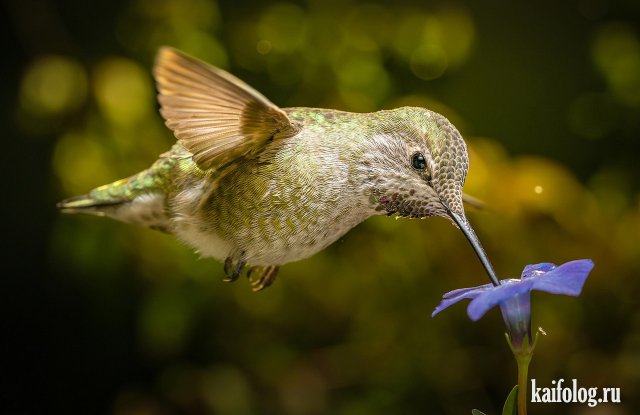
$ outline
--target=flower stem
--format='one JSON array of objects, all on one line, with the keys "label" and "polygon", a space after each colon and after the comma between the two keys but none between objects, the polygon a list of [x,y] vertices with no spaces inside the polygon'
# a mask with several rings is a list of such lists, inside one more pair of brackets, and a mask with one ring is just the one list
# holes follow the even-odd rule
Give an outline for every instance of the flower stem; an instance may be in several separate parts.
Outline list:
[{"label": "flower stem", "polygon": [[518,369],[518,386],[517,409],[517,415],[527,415],[527,397],[528,375],[528,370],[529,364],[531,360],[532,354],[516,354],[516,358]]},{"label": "flower stem", "polygon": [[529,365],[533,355],[533,352],[538,342],[540,333],[547,334],[539,327],[539,331],[535,333],[533,344],[531,344],[528,335],[525,335],[521,342],[516,349],[509,334],[505,333],[505,337],[510,348],[516,360],[518,368],[518,385],[517,408],[517,415],[527,415],[527,401],[528,371]]}]

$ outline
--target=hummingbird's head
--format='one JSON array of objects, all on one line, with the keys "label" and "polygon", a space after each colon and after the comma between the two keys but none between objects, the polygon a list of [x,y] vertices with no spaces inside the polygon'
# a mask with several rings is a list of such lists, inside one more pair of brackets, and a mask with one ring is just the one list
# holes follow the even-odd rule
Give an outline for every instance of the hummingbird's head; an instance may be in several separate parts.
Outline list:
[{"label": "hummingbird's head", "polygon": [[379,212],[402,217],[423,218],[434,216],[440,216],[450,219],[453,212],[464,219],[462,191],[468,169],[468,158],[466,145],[457,129],[442,115],[422,108],[404,107],[389,111],[382,111],[376,114],[385,122],[376,122],[382,128],[375,128],[370,141],[371,145],[364,154],[364,166],[370,171],[368,184],[372,185],[372,201]]},{"label": "hummingbird's head", "polygon": [[422,108],[404,107],[379,113],[384,119],[382,131],[378,131],[371,137],[375,150],[364,156],[370,179],[369,183],[373,185],[370,193],[370,201],[378,212],[402,217],[423,218],[434,216],[440,216],[452,221],[461,230],[472,245],[493,282],[498,281],[481,245],[465,215],[462,190],[466,177],[469,164],[466,144],[457,129],[442,115]]}]

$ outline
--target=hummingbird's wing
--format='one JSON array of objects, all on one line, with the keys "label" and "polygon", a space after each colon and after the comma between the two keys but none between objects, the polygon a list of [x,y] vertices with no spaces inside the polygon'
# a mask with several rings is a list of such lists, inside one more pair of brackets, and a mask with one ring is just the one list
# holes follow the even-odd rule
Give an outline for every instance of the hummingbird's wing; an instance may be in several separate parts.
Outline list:
[{"label": "hummingbird's wing", "polygon": [[269,140],[279,133],[283,136],[295,134],[296,128],[284,112],[253,88],[226,72],[184,54],[172,48],[162,47],[158,53],[154,69],[154,74],[159,92],[158,98],[161,105],[161,113],[169,127],[183,146],[193,154],[193,159],[202,170],[217,169],[242,156],[251,157],[259,154]]}]

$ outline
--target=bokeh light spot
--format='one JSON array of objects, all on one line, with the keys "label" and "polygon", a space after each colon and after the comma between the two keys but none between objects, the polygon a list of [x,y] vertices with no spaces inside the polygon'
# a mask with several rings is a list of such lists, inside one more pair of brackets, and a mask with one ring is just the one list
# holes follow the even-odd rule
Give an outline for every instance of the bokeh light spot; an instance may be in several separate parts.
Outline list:
[{"label": "bokeh light spot", "polygon": [[83,194],[98,184],[105,183],[111,180],[107,163],[104,157],[106,153],[99,143],[100,138],[90,133],[68,132],[60,138],[55,148],[53,159],[53,167],[63,186],[67,195]]},{"label": "bokeh light spot", "polygon": [[439,27],[442,47],[446,54],[449,67],[456,68],[463,64],[467,59],[472,49],[475,38],[475,29],[473,20],[467,10],[461,7],[449,6],[437,10],[435,15],[440,23]]},{"label": "bokeh light spot", "polygon": [[181,35],[176,44],[176,47],[207,63],[223,68],[228,68],[228,58],[226,48],[214,37],[204,31],[188,31]]},{"label": "bokeh light spot", "polygon": [[[341,32],[347,35],[344,40],[355,48],[362,51],[376,51],[388,41],[392,27],[389,17],[390,11],[385,8],[381,5],[369,4],[364,4],[353,7],[345,17],[341,27]],[[318,27],[319,30],[326,31],[326,27]]]},{"label": "bokeh light spot", "polygon": [[616,22],[606,24],[596,32],[592,48],[592,55],[596,65],[609,84],[614,94],[625,103],[636,106],[640,105],[640,41],[636,32],[630,27],[623,23]]},{"label": "bokeh light spot", "polygon": [[122,125],[130,125],[139,121],[150,114],[152,107],[148,104],[152,101],[151,80],[147,71],[133,61],[122,58],[108,58],[98,64],[94,72],[94,81],[93,85],[95,96],[100,108],[107,119],[115,124]]},{"label": "bokeh light spot", "polygon": [[474,43],[475,33],[473,21],[465,9],[450,6],[437,9],[428,14],[417,14],[406,16],[397,27],[394,37],[393,45],[397,53],[405,60],[409,62],[412,72],[421,79],[430,80],[435,79],[443,75],[446,70],[456,68],[463,64],[468,57]]},{"label": "bokeh light spot", "polygon": [[29,113],[38,116],[48,116],[66,113],[78,108],[85,101],[87,89],[87,77],[81,65],[74,60],[60,56],[47,56],[37,60],[28,70],[22,80],[20,91],[21,106]]},{"label": "bokeh light spot", "polygon": [[258,53],[263,55],[268,54],[271,50],[272,49],[272,45],[270,41],[264,39],[260,39],[262,40],[259,40],[256,46],[256,49]]},{"label": "bokeh light spot", "polygon": [[241,415],[254,413],[251,407],[251,393],[250,386],[242,372],[231,366],[223,366],[215,368],[202,376],[202,381],[199,386],[200,392],[203,395],[204,401],[214,413],[233,414]]},{"label": "bokeh light spot", "polygon": [[390,87],[390,81],[387,74],[378,57],[373,54],[356,54],[340,60],[340,64],[336,63],[335,68],[339,82],[341,95],[354,111],[366,111],[375,110],[375,106],[388,95]]},{"label": "bokeh light spot", "polygon": [[431,80],[440,77],[445,71],[448,64],[446,55],[440,46],[436,44],[424,44],[414,52],[410,60],[410,66],[413,73],[420,78],[426,80]]},{"label": "bokeh light spot", "polygon": [[286,53],[302,48],[304,46],[306,29],[306,17],[304,11],[299,7],[293,4],[284,3],[280,3],[272,6],[262,15],[257,27],[258,38],[270,41],[274,51]]}]

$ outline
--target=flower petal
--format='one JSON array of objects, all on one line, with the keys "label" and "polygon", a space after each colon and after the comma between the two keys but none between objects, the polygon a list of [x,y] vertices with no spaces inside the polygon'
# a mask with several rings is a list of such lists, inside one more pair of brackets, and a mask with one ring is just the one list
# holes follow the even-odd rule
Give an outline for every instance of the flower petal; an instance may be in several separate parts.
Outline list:
[{"label": "flower petal", "polygon": [[481,286],[461,289],[455,290],[445,294],[441,301],[432,313],[432,317],[439,313],[441,311],[458,302],[463,299],[471,299],[475,298],[479,295],[493,287],[491,284]]},{"label": "flower petal", "polygon": [[533,283],[533,279],[527,279],[523,280],[508,280],[504,281],[502,285],[495,287],[490,290],[485,291],[472,300],[467,308],[467,312],[471,320],[476,321],[480,319],[491,308],[517,295],[531,290]]},{"label": "flower petal", "polygon": [[548,272],[556,268],[556,265],[552,263],[541,263],[537,264],[532,264],[525,266],[525,267],[521,275],[522,278],[528,278],[534,276],[538,276],[542,273]]},{"label": "flower petal", "polygon": [[532,289],[543,291],[554,294],[560,294],[574,296],[578,296],[581,292],[583,285],[594,266],[593,261],[589,259],[571,261],[561,265],[545,274],[533,279],[533,285]]},{"label": "flower petal", "polygon": [[443,295],[443,299],[450,299],[452,298],[470,291],[481,289],[485,290],[490,288],[494,286],[491,284],[485,284],[485,285],[473,287],[457,289],[451,291]]}]

